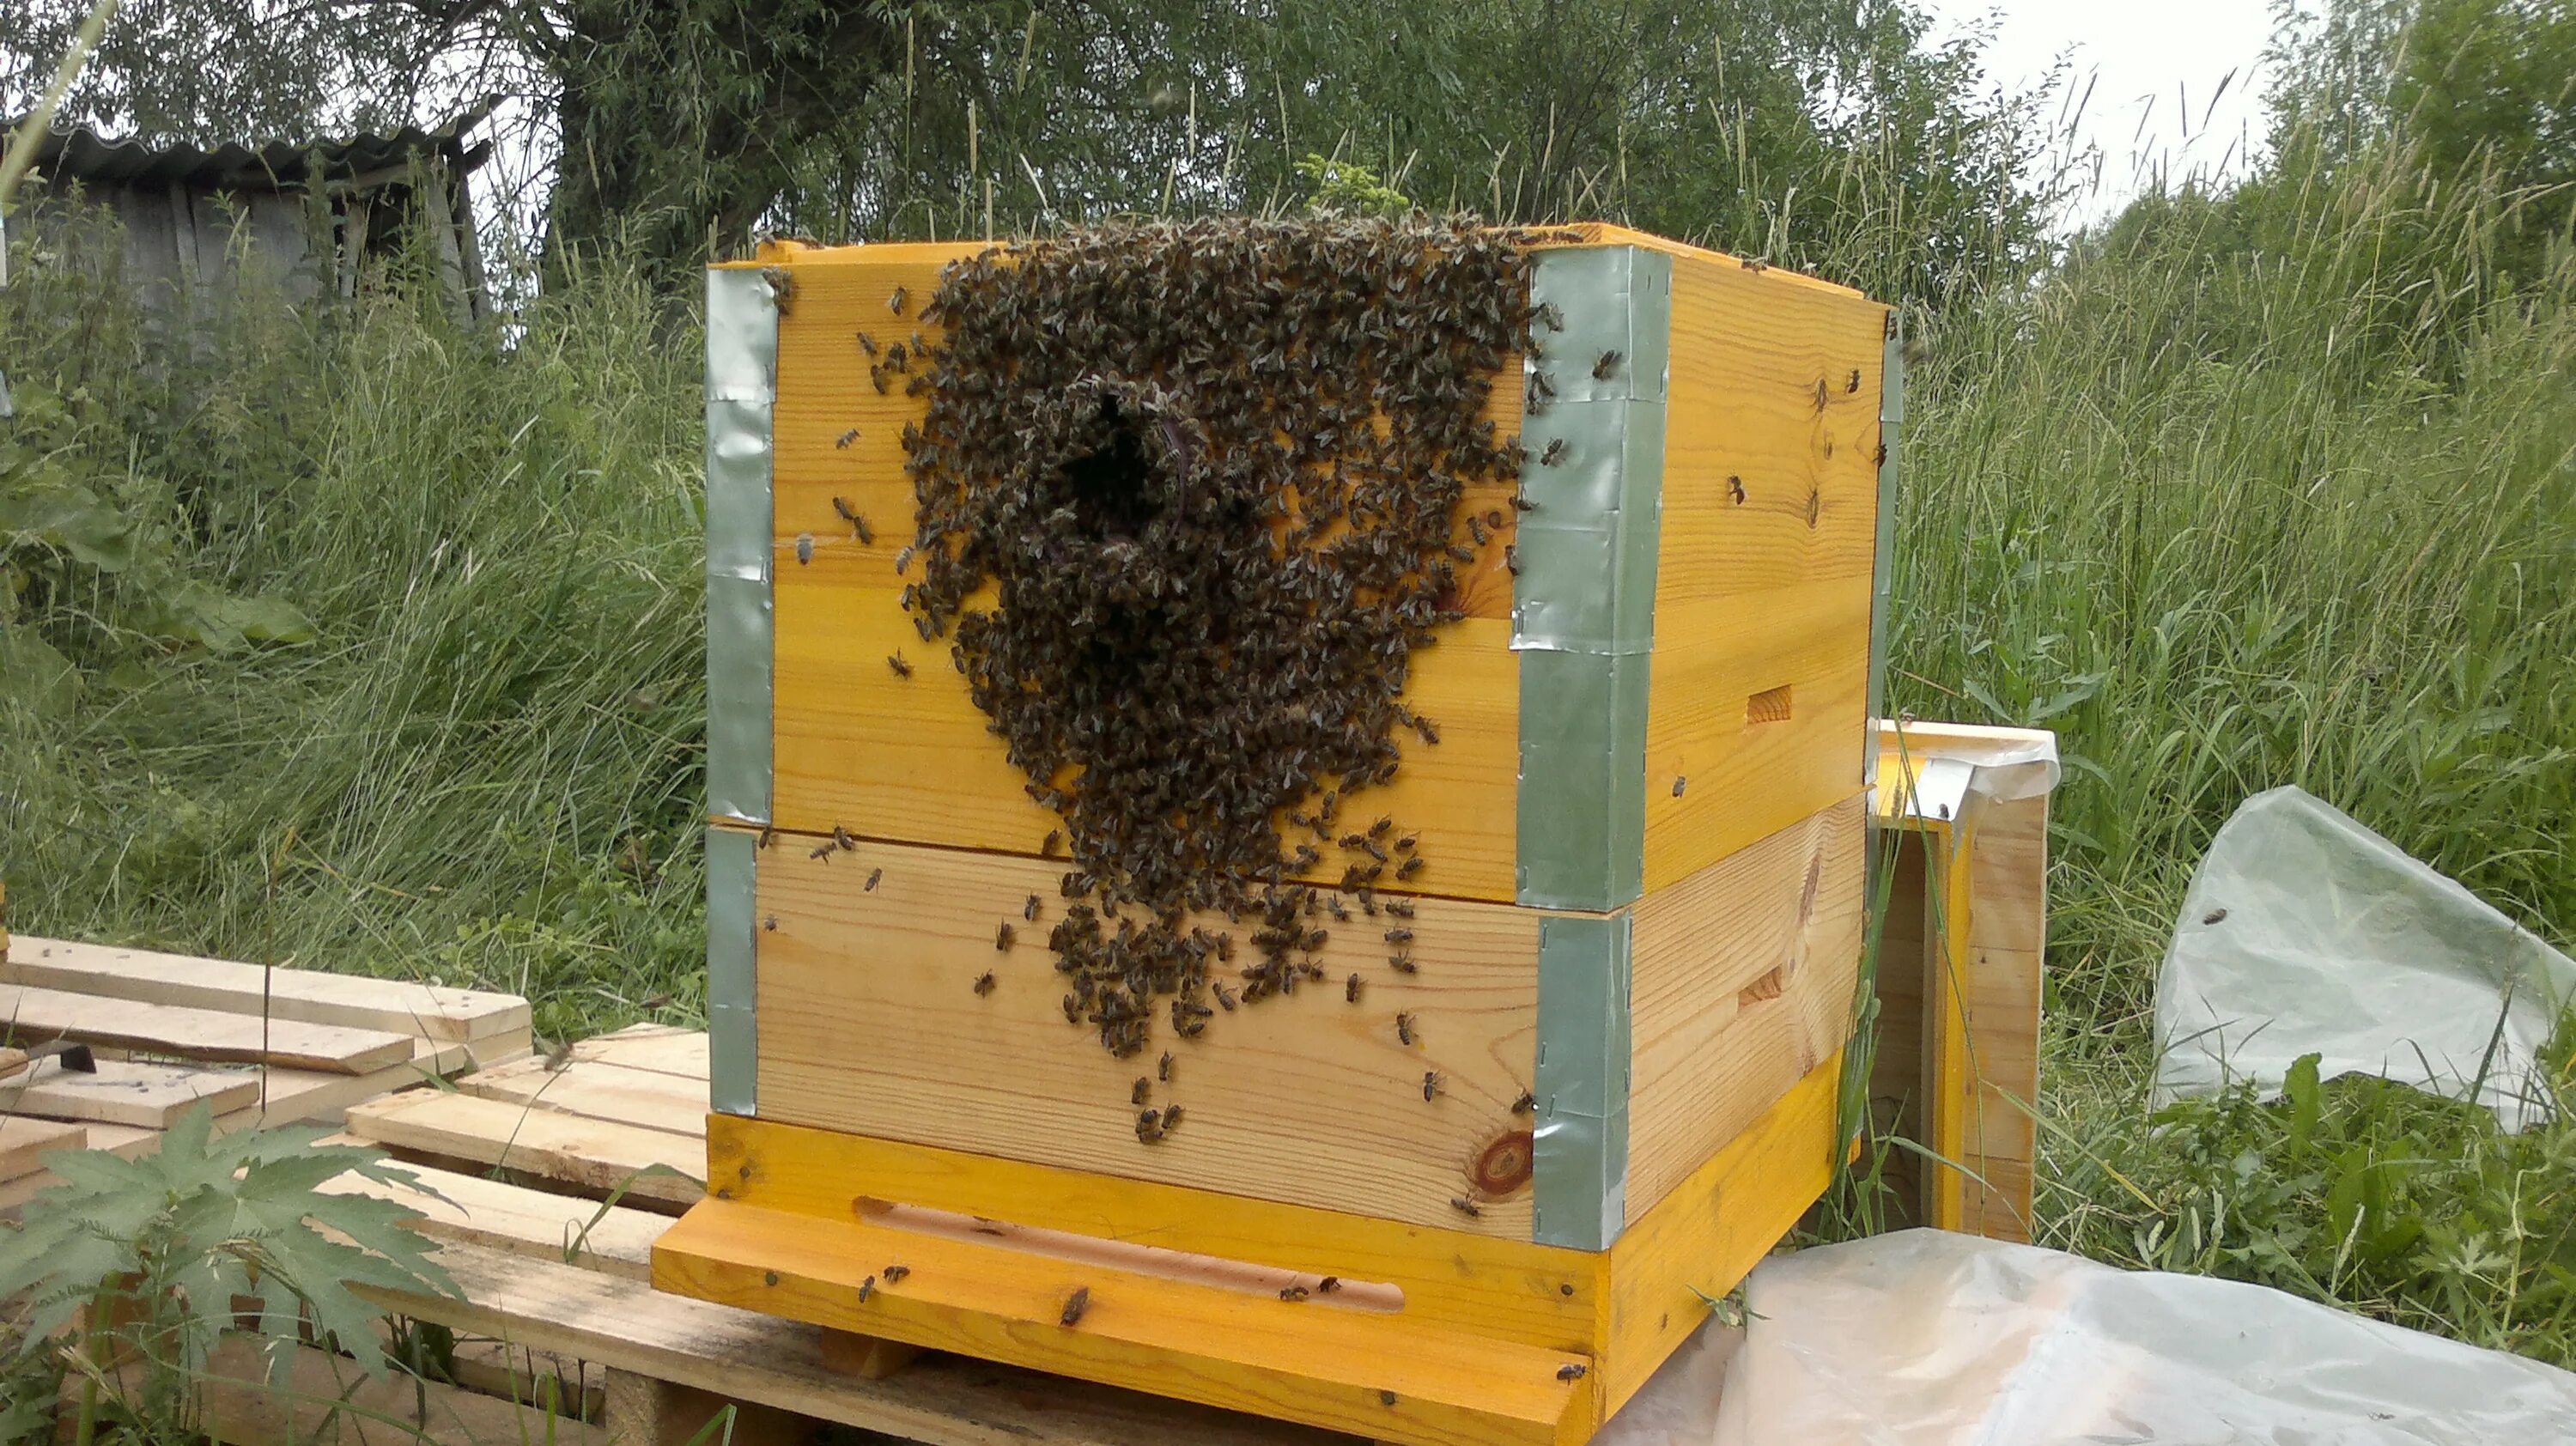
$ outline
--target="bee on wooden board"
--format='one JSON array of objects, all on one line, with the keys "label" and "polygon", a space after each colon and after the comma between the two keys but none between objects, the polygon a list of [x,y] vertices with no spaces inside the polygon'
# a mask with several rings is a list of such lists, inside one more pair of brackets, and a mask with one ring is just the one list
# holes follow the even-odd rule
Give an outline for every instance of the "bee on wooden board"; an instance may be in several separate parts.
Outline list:
[{"label": "bee on wooden board", "polygon": [[863,886],[863,891],[873,892],[882,879],[883,869],[879,868],[872,869]]},{"label": "bee on wooden board", "polygon": [[1442,1079],[1437,1071],[1426,1071],[1423,1077],[1422,1088],[1422,1096],[1425,1102],[1432,1102],[1441,1091]]},{"label": "bee on wooden board", "polygon": [[886,660],[891,671],[900,679],[909,680],[913,675],[912,667],[899,652],[888,656]]},{"label": "bee on wooden board", "polygon": [[1398,1012],[1395,1018],[1395,1025],[1400,1043],[1408,1047],[1416,1045],[1415,1016],[1409,1012]]},{"label": "bee on wooden board", "polygon": [[853,427],[847,430],[837,438],[834,444],[835,448],[841,450],[846,450],[856,442],[860,435],[860,429]]},{"label": "bee on wooden board", "polygon": [[991,995],[997,987],[997,979],[994,971],[986,970],[973,983],[973,992],[979,997]]}]

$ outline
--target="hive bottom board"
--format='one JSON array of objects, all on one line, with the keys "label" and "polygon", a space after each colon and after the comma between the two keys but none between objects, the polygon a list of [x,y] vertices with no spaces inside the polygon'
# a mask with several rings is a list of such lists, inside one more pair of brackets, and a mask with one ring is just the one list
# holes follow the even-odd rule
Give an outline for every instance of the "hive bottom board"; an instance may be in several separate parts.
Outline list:
[{"label": "hive bottom board", "polygon": [[709,1117],[710,1194],[654,1245],[652,1278],[659,1289],[841,1330],[1417,1446],[1582,1442],[1636,1389],[1826,1188],[1835,1158],[1841,1057],[1834,1055],[1601,1253],[1571,1250],[729,1116]]}]

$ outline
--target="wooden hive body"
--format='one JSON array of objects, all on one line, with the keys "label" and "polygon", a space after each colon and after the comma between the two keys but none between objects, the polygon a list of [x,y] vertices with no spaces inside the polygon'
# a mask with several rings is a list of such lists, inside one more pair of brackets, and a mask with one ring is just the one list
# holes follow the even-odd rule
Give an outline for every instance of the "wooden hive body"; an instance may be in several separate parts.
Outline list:
[{"label": "wooden hive body", "polygon": [[[1564,337],[1545,346],[1558,400],[1524,417],[1521,377],[1496,385],[1489,416],[1529,450],[1521,490],[1539,505],[1478,541],[1439,644],[1417,652],[1405,700],[1440,729],[1352,807],[1418,834],[1424,867],[1385,893],[1411,896],[1414,973],[1389,970],[1384,918],[1353,917],[1316,953],[1329,981],[1213,1019],[1146,1092],[1187,1102],[1187,1129],[1142,1143],[1129,1088],[1157,1057],[1114,1058],[1065,1019],[1046,931],[1064,908],[1043,842],[1061,821],[1036,802],[939,644],[925,644],[899,601],[915,506],[901,437],[925,399],[873,385],[854,333],[885,347],[938,334],[915,313],[966,246],[778,247],[710,278],[711,1031],[716,1049],[709,1200],[656,1254],[665,1285],[890,1338],[949,1347],[1402,1440],[1579,1440],[1627,1396],[1825,1185],[1860,951],[1873,573],[1878,541],[1885,309],[1847,290],[1611,227],[1562,231],[1537,252],[1532,293],[1562,313]],[[1054,1324],[1064,1262],[1024,1243],[986,1290],[930,1299],[920,1270],[899,1291],[782,1267],[785,1232],[828,1225],[853,1262],[922,1221],[911,1210],[1168,1247],[1195,1260],[1153,1319]],[[1253,1337],[1275,1329],[1349,1361],[1287,1391],[1264,1350],[1214,1351],[1188,1322],[1204,1307]],[[1383,1284],[1401,1308],[1303,1310],[1209,1262]],[[1371,1362],[1455,1338],[1449,1384],[1393,1388]],[[1460,512],[1503,506],[1498,486]]]}]

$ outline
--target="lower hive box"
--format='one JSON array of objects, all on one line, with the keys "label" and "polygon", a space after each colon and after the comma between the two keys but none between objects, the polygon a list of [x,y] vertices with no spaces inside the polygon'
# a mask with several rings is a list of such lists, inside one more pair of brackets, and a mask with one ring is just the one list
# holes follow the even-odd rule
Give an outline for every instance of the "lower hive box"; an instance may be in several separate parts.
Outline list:
[{"label": "lower hive box", "polygon": [[1582,1441],[1615,1410],[1823,1191],[1847,1143],[1839,1096],[1863,937],[1867,673],[1886,389],[1885,311],[1850,292],[1608,227],[1521,231],[1329,221],[1110,229],[1007,249],[778,246],[709,280],[711,1195],[656,1247],[656,1284],[886,1342],[942,1348],[1401,1442]]}]

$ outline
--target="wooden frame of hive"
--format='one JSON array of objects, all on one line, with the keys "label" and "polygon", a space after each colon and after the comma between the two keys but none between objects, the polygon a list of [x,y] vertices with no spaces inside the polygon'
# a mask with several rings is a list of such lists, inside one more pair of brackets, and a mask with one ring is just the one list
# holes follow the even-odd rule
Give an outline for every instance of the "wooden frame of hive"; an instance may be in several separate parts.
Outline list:
[{"label": "wooden frame of hive", "polygon": [[[1041,923],[997,959],[993,922],[1057,891],[1041,809],[949,668],[897,679],[884,660],[914,638],[893,564],[914,509],[899,436],[923,400],[869,386],[854,330],[887,343],[930,328],[888,305],[897,289],[921,299],[968,246],[765,247],[757,261],[712,269],[709,284],[711,1194],[655,1250],[661,1287],[827,1325],[1404,1442],[1580,1441],[1610,1415],[1825,1188],[1845,1139],[1837,1101],[1861,946],[1874,579],[1884,580],[1882,440],[1897,389],[1887,309],[1843,288],[1612,227],[1584,226],[1537,251],[1532,292],[1565,319],[1548,348],[1557,401],[1525,418],[1519,381],[1496,386],[1492,414],[1535,457],[1561,437],[1563,466],[1523,479],[1541,506],[1484,544],[1461,593],[1467,617],[1417,658],[1407,699],[1442,730],[1367,801],[1422,836],[1414,977],[1390,977],[1376,944],[1326,945],[1325,969],[1374,968],[1366,1012],[1329,987],[1248,1008],[1175,1051],[1193,1092],[1187,1132],[1141,1144],[1125,1087],[1137,1068],[1064,1024]],[[1616,348],[1629,360],[1604,381],[1562,361]],[[855,538],[836,501],[873,520],[873,541]],[[1419,1024],[1409,1044],[1387,1022],[1399,1007]],[[810,849],[845,828],[855,850]]]}]

